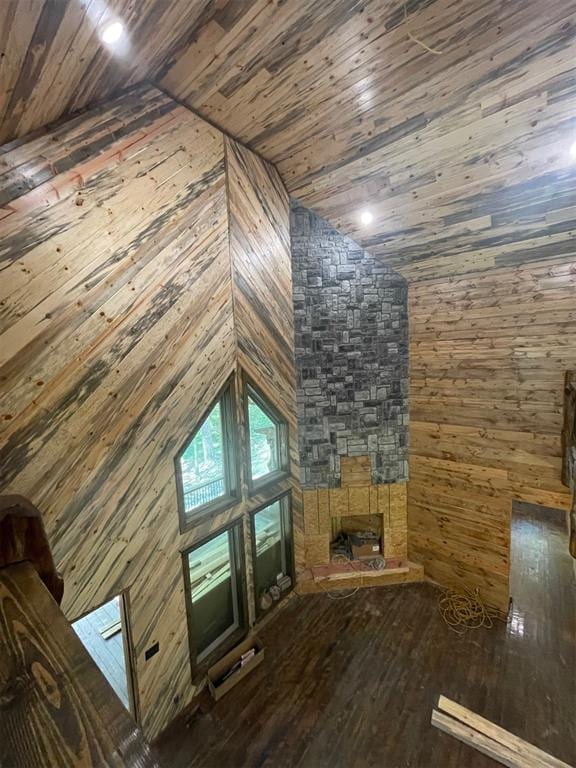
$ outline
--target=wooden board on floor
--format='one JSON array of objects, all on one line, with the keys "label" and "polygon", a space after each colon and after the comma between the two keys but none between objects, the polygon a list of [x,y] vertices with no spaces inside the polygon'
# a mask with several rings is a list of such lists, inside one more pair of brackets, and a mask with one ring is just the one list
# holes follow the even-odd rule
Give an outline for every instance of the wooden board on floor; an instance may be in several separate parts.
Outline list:
[{"label": "wooden board on floor", "polygon": [[304,571],[298,580],[295,590],[300,594],[308,594],[326,591],[351,589],[365,587],[382,587],[424,580],[424,570],[422,566],[416,563],[408,562],[405,567],[359,574],[354,576],[337,578],[315,579],[312,569]]},{"label": "wooden board on floor", "polygon": [[438,701],[438,709],[433,709],[431,722],[438,728],[489,756],[510,768],[572,768],[567,764],[466,708],[441,695]]}]

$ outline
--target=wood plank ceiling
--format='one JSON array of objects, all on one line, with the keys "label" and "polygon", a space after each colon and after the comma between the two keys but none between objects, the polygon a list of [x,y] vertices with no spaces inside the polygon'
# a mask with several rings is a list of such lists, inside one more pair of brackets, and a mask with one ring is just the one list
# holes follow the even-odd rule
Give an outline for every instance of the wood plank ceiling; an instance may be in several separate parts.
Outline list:
[{"label": "wood plank ceiling", "polygon": [[[436,277],[524,262],[543,253],[573,250],[565,224],[543,233],[544,214],[573,205],[570,146],[576,138],[576,2],[564,0],[405,0],[293,0],[287,3],[276,0],[141,0],[4,0],[0,8],[0,144],[144,79],[152,80],[277,165],[292,194],[411,278]],[[531,182],[538,177],[548,181],[537,194],[538,203],[517,242],[515,214],[519,199],[535,193]],[[123,21],[127,34],[116,47],[105,47],[99,36],[110,20]],[[357,214],[366,207],[374,213],[373,224],[362,227]],[[551,181],[558,185],[552,201],[547,191]],[[429,53],[414,37],[441,54]]]},{"label": "wood plank ceiling", "polygon": [[[211,3],[206,0],[1,0],[0,5],[0,144],[24,135],[88,104],[106,99],[116,91],[146,79],[162,65],[168,52],[181,46],[201,19],[203,8]],[[116,46],[106,46],[100,37],[108,25],[118,20],[125,25],[126,33]]]},{"label": "wood plank ceiling", "polygon": [[[543,174],[559,176],[555,202],[541,210],[559,209],[575,202],[569,180],[574,165],[569,150],[576,137],[576,3],[563,0],[413,0],[405,6],[398,2],[338,0],[278,4],[255,0],[234,15],[239,3],[229,2],[202,23],[192,44],[175,55],[175,62],[160,74],[163,85],[172,93],[276,163],[292,194],[411,278],[459,273],[529,260],[532,251],[575,249],[561,224],[554,233],[544,233],[537,205],[524,225],[523,243],[512,243],[517,225],[513,214],[523,196],[534,193],[529,182]],[[357,215],[365,207],[374,213],[373,225],[362,228]],[[442,54],[434,55],[415,42],[411,34]],[[535,202],[549,203],[545,184]]]}]

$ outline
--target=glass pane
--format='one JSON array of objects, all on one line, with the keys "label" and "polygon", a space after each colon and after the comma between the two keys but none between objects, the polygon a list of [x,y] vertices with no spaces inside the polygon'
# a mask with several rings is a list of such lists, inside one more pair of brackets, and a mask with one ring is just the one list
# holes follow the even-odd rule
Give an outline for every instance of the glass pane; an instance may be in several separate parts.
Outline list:
[{"label": "glass pane", "polygon": [[72,623],[73,628],[87,650],[126,708],[130,709],[127,669],[125,656],[121,618],[120,597],[116,597],[107,603],[91,612],[82,618]]},{"label": "glass pane", "polygon": [[238,626],[234,593],[233,574],[229,532],[224,532],[188,554],[188,560],[193,610],[193,632],[198,656],[222,639],[231,631]]},{"label": "glass pane", "polygon": [[276,424],[249,395],[248,400],[248,414],[250,438],[251,467],[252,479],[255,480],[279,469],[278,429]]},{"label": "glass pane", "polygon": [[255,574],[256,590],[258,595],[277,583],[278,576],[284,574],[286,566],[282,530],[282,517],[281,502],[277,501],[258,512],[254,517],[255,540],[256,552]]},{"label": "glass pane", "polygon": [[223,421],[222,404],[220,400],[214,407],[180,458],[180,464],[183,489],[184,507],[186,512],[211,502],[226,494],[226,489],[223,448]]}]

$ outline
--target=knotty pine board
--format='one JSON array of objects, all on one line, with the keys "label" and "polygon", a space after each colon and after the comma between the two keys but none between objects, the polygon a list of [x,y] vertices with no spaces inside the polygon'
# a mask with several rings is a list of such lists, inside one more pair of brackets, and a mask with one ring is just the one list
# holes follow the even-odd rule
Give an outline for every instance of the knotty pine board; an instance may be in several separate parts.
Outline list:
[{"label": "knotty pine board", "polygon": [[[344,0],[276,4],[261,0],[237,4],[229,0],[200,20],[193,40],[173,55],[173,63],[157,75],[166,89],[275,163],[293,196],[411,279],[428,279],[573,254],[575,169],[568,150],[574,140],[576,33],[576,8],[563,0],[513,0],[502,5],[498,0],[421,0],[406,4],[407,20],[402,2],[357,4]],[[361,226],[357,214],[366,206],[375,214],[371,226]],[[409,32],[443,53],[432,55],[408,37]]]},{"label": "knotty pine board", "polygon": [[[292,195],[411,279],[426,279],[574,254],[574,169],[569,150],[574,138],[576,33],[576,8],[565,0],[511,0],[503,4],[498,0],[421,0],[388,2],[343,0],[275,2],[260,0],[208,2],[204,0],[148,0],[145,4],[119,0],[108,3],[37,0],[4,0],[0,17],[2,84],[0,91],[0,141],[10,141],[61,116],[145,79],[152,80],[277,166]],[[124,22],[129,50],[109,51],[98,36],[112,15]],[[358,223],[358,211],[369,205],[376,217],[368,228]],[[410,33],[443,53],[434,56],[409,37]],[[521,206],[531,215],[516,215]]]},{"label": "knotty pine board", "polygon": [[[0,49],[2,53],[0,99],[0,144],[23,136],[69,113],[110,97],[119,89],[141,82],[168,60],[172,51],[186,41],[203,14],[207,0],[149,0],[144,3],[134,3],[129,0],[88,1],[81,3],[71,0],[2,0],[0,11]],[[101,34],[109,23],[118,20],[125,26],[125,36],[112,48],[102,43]]]},{"label": "knotty pine board", "polygon": [[[295,425],[295,409],[289,360],[274,366],[274,387],[257,362],[274,356],[250,321],[234,318],[234,301],[242,283],[235,278],[230,249],[231,230],[240,242],[253,208],[243,217],[244,192],[237,194],[234,227],[230,227],[226,152],[223,135],[152,87],[141,86],[124,99],[117,99],[37,137],[4,148],[3,206],[0,217],[2,266],[0,286],[0,435],[1,491],[27,495],[42,511],[58,568],[64,573],[64,610],[70,621],[122,590],[128,590],[142,726],[151,738],[191,699],[192,693],[180,551],[236,518],[243,521],[248,554],[248,512],[283,490],[297,487],[293,476],[179,535],[173,459],[231,373],[239,373],[238,339],[242,336],[244,361],[253,379]],[[259,305],[261,326],[279,325],[273,339],[292,324],[287,195],[271,168],[254,180],[260,161],[244,150],[244,163],[235,168],[233,184],[241,190],[257,183],[259,204],[271,212],[278,249],[271,248],[273,232],[248,224],[245,272],[260,249],[268,258],[269,275],[282,274],[275,288],[280,315]],[[157,641],[161,651],[145,663],[144,651]],[[249,318],[251,291],[245,291]]]},{"label": "knotty pine board", "polygon": [[478,584],[484,597],[505,609],[508,597],[511,499],[568,510],[570,502],[569,490],[561,483],[562,452],[561,441],[564,376],[576,357],[576,340],[573,317],[576,309],[576,260],[565,258],[494,270],[455,279],[436,279],[412,284],[409,289],[411,391],[411,445],[409,495],[409,551],[412,558],[425,564],[427,574],[441,583]]},{"label": "knotty pine board", "polygon": [[[230,241],[235,327],[239,363],[247,380],[251,381],[283,416],[288,425],[290,476],[267,493],[267,497],[287,490],[291,490],[295,562],[297,573],[304,567],[302,492],[299,480],[299,464],[296,405],[296,380],[293,343],[294,327],[290,241],[289,198],[282,181],[275,168],[232,139],[225,138],[230,226]],[[248,526],[245,539],[250,542],[251,531]],[[251,555],[247,560],[251,569]]]}]

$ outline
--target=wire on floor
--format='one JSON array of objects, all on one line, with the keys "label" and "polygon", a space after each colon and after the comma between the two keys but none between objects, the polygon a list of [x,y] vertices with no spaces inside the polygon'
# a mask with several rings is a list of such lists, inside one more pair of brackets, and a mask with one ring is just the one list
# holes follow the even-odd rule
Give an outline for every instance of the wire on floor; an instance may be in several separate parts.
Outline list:
[{"label": "wire on floor", "polygon": [[462,591],[446,590],[439,599],[438,606],[443,619],[450,629],[462,636],[468,629],[477,629],[482,627],[491,628],[494,623],[494,619],[498,618],[498,613],[485,605],[480,596],[479,589],[463,586]]},{"label": "wire on floor", "polygon": [[358,592],[359,588],[357,585],[353,590],[348,593],[344,594],[337,592],[331,591],[324,587],[320,581],[322,588],[326,594],[330,599],[336,600],[340,600],[348,598],[354,596]]}]

